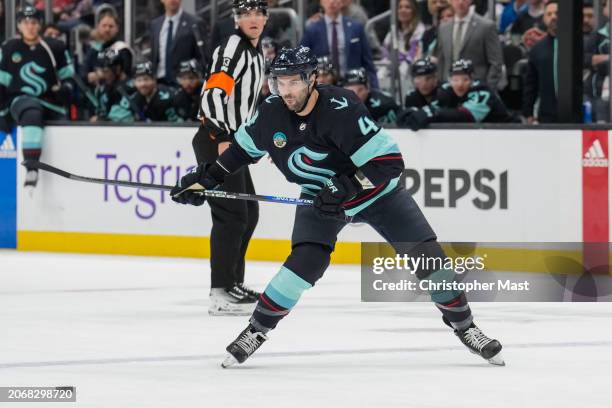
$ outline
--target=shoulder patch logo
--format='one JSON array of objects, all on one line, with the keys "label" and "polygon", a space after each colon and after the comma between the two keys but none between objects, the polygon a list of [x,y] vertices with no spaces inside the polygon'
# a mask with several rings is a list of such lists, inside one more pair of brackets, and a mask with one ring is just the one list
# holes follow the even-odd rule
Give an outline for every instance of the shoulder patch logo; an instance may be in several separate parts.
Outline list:
[{"label": "shoulder patch logo", "polygon": [[22,55],[18,52],[14,52],[11,57],[12,62],[17,64],[21,62],[22,60]]},{"label": "shoulder patch logo", "polygon": [[273,141],[274,145],[278,148],[283,148],[285,147],[287,143],[287,139],[286,135],[282,132],[276,132],[273,137]]},{"label": "shoulder patch logo", "polygon": [[332,103],[338,104],[337,105],[334,109],[336,110],[340,110],[348,107],[348,102],[346,98],[344,97],[342,97],[341,101],[334,98],[333,98],[330,99],[331,104]]}]

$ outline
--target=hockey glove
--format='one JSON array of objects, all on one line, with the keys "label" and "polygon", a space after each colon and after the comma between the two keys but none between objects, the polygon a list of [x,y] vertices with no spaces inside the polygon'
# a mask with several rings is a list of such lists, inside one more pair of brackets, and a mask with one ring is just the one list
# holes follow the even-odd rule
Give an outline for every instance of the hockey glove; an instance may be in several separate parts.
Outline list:
[{"label": "hockey glove", "polygon": [[[203,163],[182,177],[177,183],[170,193],[172,200],[181,204],[188,204],[196,206],[202,206],[206,200],[206,197],[201,190],[184,190],[195,184],[199,184],[206,190],[214,190],[222,183],[222,176],[220,178],[216,173],[220,170],[216,164],[209,164]],[[218,181],[219,177],[221,181]]]},{"label": "hockey glove", "polygon": [[335,217],[343,214],[343,204],[356,196],[361,191],[361,187],[355,179],[354,177],[350,178],[345,175],[341,175],[338,177],[332,177],[321,190],[315,198],[314,203],[314,207],[323,215]]},{"label": "hockey glove", "polygon": [[406,124],[411,130],[416,131],[427,127],[431,122],[433,118],[433,114],[428,105],[423,108],[415,111],[406,118]]}]

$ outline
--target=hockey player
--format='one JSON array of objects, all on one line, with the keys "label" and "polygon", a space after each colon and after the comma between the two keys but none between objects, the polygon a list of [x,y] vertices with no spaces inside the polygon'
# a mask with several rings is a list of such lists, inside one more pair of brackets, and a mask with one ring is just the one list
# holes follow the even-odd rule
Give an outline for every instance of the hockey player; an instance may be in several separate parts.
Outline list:
[{"label": "hockey player", "polygon": [[199,111],[200,91],[202,87],[202,70],[199,63],[194,59],[181,62],[178,69],[177,80],[180,86],[179,90],[174,94],[173,101],[174,108],[179,116],[186,121],[197,121],[198,111]]},{"label": "hockey player", "polygon": [[471,61],[460,59],[452,64],[449,81],[441,86],[436,95],[436,100],[429,105],[414,111],[408,116],[405,123],[414,131],[427,127],[432,122],[462,122],[471,123],[490,122],[499,123],[512,122],[513,118],[510,114],[497,94],[486,85],[472,78],[473,67]]},{"label": "hockey player", "polygon": [[[267,0],[234,0],[232,6],[236,31],[215,49],[210,70],[203,87],[201,103],[202,124],[193,139],[193,146],[198,163],[214,163],[218,157],[233,144],[236,132],[243,123],[248,121],[255,113],[263,83],[265,66],[260,40],[268,18]],[[210,240],[211,285],[209,315],[225,315],[250,314],[260,294],[244,285],[245,265],[244,259],[249,242],[259,219],[259,209],[257,202],[219,199],[210,199],[209,203],[213,222]],[[250,171],[246,167],[226,178],[226,189],[234,192],[255,193]]]},{"label": "hockey player", "polygon": [[[234,143],[212,164],[201,165],[181,179],[171,192],[173,199],[183,204],[202,205],[206,197],[188,189],[197,183],[208,189],[220,188],[228,174],[269,154],[277,167],[289,181],[301,185],[304,196],[314,199],[314,206],[297,206],[290,255],[262,294],[247,327],[227,348],[229,354],[222,367],[243,362],[259,348],[281,319],[291,311],[304,291],[311,288],[323,274],[328,266],[340,230],[350,222],[366,222],[379,232],[401,254],[421,254],[433,257],[445,257],[433,231],[410,194],[397,183],[404,166],[399,148],[385,130],[377,125],[361,102],[352,92],[336,87],[316,86],[316,58],[308,47],[281,50],[271,67],[271,88],[274,94],[261,104],[256,115],[237,131]],[[441,290],[430,293],[432,300],[442,313],[444,322],[452,327],[463,344],[471,351],[496,364],[502,364],[500,353],[502,346],[497,340],[490,339],[475,325],[464,292],[452,290]],[[422,268],[415,272],[419,278],[436,282],[453,281],[455,274],[453,270],[429,270]]]},{"label": "hockey player", "polygon": [[136,110],[136,115],[140,121],[157,121],[182,122],[175,109],[173,103],[173,99],[174,90],[164,85],[158,85],[153,70],[152,62],[146,61],[137,64],[134,73],[134,85],[136,89],[136,93],[131,97],[130,107]]},{"label": "hockey player", "polygon": [[414,90],[407,94],[404,103],[404,107],[408,109],[415,108],[419,109],[431,103],[436,97],[438,88],[437,65],[429,58],[424,58],[414,62],[411,68],[411,72],[413,80]]},{"label": "hockey player", "polygon": [[95,114],[89,120],[93,122],[100,121],[127,122],[131,122],[135,120],[135,113],[130,104],[130,96],[134,91],[128,83],[127,73],[123,72],[121,56],[116,50],[109,48],[98,55],[98,61],[99,81],[94,93],[97,104],[95,107]]},{"label": "hockey player", "polygon": [[[67,111],[63,105],[70,94],[68,79],[74,75],[74,68],[71,58],[63,42],[50,38],[42,38],[40,34],[42,17],[34,7],[28,5],[16,14],[16,19],[20,37],[8,40],[2,46],[0,52],[0,122],[3,122],[7,132],[15,125],[21,126],[23,131],[23,155],[26,160],[36,160],[40,159],[43,137],[43,121],[53,119],[65,119]],[[27,168],[25,186],[30,189],[36,187],[38,180],[38,173],[36,169]]]},{"label": "hockey player", "polygon": [[376,122],[381,125],[395,125],[400,108],[394,100],[389,96],[377,90],[372,90],[369,85],[367,73],[365,69],[353,69],[348,71],[343,81],[343,87],[354,92],[365,105]]},{"label": "hockey player", "polygon": [[324,85],[336,85],[338,81],[338,75],[331,62],[328,56],[323,56],[318,58],[317,73],[317,83]]}]

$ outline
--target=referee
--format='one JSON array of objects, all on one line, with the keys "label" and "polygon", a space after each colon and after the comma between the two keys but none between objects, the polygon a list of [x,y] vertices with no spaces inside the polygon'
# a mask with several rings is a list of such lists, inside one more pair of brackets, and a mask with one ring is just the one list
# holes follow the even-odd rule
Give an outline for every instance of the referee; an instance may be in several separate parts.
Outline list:
[{"label": "referee", "polygon": [[[266,0],[233,0],[233,15],[236,27],[235,32],[215,49],[209,74],[202,90],[200,115],[203,122],[193,140],[193,146],[198,163],[214,163],[219,155],[231,144],[234,133],[242,124],[254,115],[264,78],[264,59],[259,40],[268,19]],[[207,199],[211,208],[213,224],[210,237],[211,269],[211,285],[209,315],[250,315],[260,294],[244,286],[245,253],[259,217],[258,203],[252,201],[213,199]],[[246,167],[242,170],[227,177],[223,188],[230,192],[255,193],[250,171]]]}]

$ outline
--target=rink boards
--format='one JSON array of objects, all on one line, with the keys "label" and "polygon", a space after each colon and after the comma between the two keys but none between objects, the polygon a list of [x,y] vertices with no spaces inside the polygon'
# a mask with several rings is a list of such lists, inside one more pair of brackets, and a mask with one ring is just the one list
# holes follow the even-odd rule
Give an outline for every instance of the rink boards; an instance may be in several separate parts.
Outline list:
[{"label": "rink boards", "polygon": [[[611,203],[609,199],[608,131],[456,129],[452,130],[427,130],[416,133],[406,130],[389,130],[401,148],[407,168],[404,181],[442,241],[509,242],[553,242],[610,241],[609,218]],[[16,247],[21,250],[201,257],[209,256],[210,213],[207,206],[197,208],[177,205],[161,192],[82,183],[43,173],[33,196],[26,195],[22,187],[25,170],[17,165],[17,189],[9,172],[2,171],[0,247]],[[171,185],[195,163],[191,145],[194,129],[187,127],[125,127],[53,126],[46,129],[42,161],[79,175]],[[255,260],[284,260],[289,250],[294,211],[291,205],[261,203],[260,218],[247,258]],[[266,158],[251,169],[258,194],[298,196],[299,187],[289,184]],[[368,225],[352,225],[341,232],[334,262],[359,263],[359,242],[382,240]],[[18,131],[12,138],[16,153],[0,156],[1,169],[10,168],[20,160]],[[16,211],[10,209],[12,195],[16,195]]]}]

